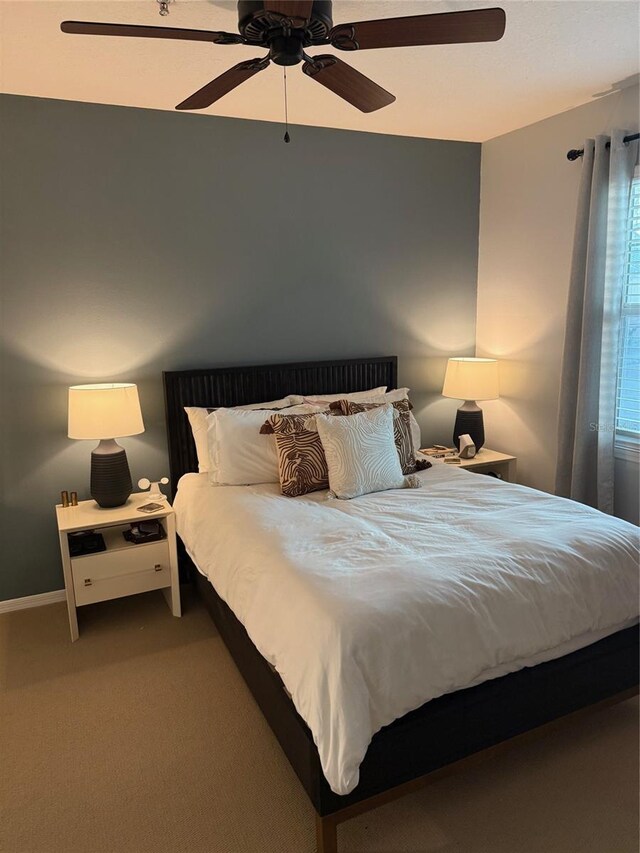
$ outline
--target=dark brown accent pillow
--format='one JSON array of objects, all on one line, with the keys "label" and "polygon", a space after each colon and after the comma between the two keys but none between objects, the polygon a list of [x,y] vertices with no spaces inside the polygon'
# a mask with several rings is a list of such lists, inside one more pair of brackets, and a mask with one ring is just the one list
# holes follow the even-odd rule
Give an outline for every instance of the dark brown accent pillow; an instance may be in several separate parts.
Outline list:
[{"label": "dark brown accent pillow", "polygon": [[315,413],[285,415],[275,414],[268,418],[259,431],[263,434],[274,434],[278,458],[279,476],[282,494],[293,497],[329,487],[327,462],[322,444],[315,425]]},{"label": "dark brown accent pillow", "polygon": [[[394,438],[403,474],[413,474],[417,469],[411,431],[410,411],[412,407],[408,398],[390,403],[398,411],[398,416],[394,418]],[[351,415],[379,407],[382,403],[362,403],[345,400],[340,400],[330,404],[330,409],[334,412],[339,412],[344,415]]]}]

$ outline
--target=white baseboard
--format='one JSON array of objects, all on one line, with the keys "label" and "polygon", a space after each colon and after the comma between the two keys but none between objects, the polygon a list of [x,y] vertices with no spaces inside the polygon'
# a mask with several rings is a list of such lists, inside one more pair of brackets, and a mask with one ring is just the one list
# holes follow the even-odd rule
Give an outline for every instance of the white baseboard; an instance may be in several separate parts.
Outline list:
[{"label": "white baseboard", "polygon": [[55,590],[55,591],[12,599],[0,601],[0,614],[9,612],[46,605],[66,600],[66,594],[65,589]]}]

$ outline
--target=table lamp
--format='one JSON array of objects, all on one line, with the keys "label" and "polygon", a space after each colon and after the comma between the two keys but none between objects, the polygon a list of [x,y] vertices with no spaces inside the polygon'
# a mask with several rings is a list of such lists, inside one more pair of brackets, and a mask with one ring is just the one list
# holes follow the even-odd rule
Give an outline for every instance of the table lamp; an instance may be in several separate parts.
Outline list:
[{"label": "table lamp", "polygon": [[442,393],[446,397],[465,400],[465,402],[458,408],[454,428],[453,441],[458,450],[460,446],[459,435],[470,434],[477,451],[484,445],[484,430],[482,409],[477,405],[476,400],[486,400],[499,398],[498,362],[494,359],[478,358],[449,358],[447,366]]},{"label": "table lamp", "polygon": [[125,450],[116,442],[116,438],[140,434],[144,429],[136,384],[119,383],[115,384],[94,384],[69,387],[68,410],[68,437],[75,439],[99,439],[99,444],[91,453],[91,470],[90,493],[99,506],[104,508],[124,505],[132,491],[132,482]]}]

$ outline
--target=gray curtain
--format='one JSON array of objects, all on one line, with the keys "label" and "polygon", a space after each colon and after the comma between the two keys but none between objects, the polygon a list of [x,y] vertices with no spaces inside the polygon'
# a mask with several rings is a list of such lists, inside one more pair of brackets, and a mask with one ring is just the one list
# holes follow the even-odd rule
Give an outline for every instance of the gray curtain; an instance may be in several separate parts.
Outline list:
[{"label": "gray curtain", "polygon": [[637,143],[624,144],[625,130],[585,141],[578,203],[568,303],[560,390],[556,494],[574,499],[612,514],[614,497],[614,460],[616,388],[620,316],[626,248],[629,195],[638,149]]}]

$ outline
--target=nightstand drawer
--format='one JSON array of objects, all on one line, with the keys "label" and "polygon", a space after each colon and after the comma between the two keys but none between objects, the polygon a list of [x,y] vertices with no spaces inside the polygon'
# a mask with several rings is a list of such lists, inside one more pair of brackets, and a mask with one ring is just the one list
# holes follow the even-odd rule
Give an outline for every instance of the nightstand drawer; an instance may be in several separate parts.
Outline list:
[{"label": "nightstand drawer", "polygon": [[166,541],[129,547],[71,559],[72,572],[76,604],[81,605],[170,586],[171,580],[169,553]]}]

